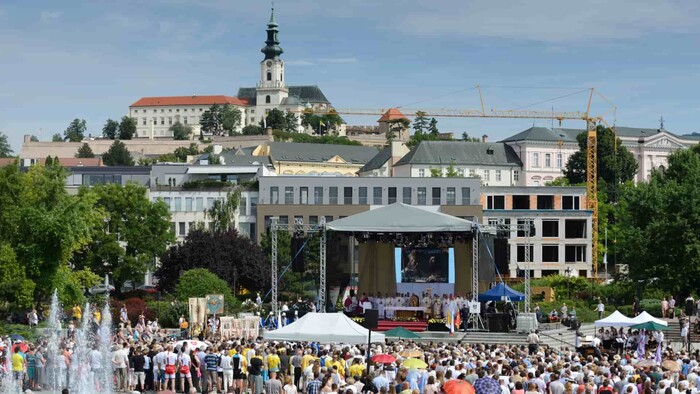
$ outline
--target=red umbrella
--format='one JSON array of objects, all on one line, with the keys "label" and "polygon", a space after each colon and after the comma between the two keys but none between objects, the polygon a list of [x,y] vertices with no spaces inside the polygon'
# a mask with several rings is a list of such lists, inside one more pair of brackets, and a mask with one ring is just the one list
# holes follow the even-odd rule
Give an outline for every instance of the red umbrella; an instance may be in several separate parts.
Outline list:
[{"label": "red umbrella", "polygon": [[379,354],[372,357],[372,361],[376,363],[388,364],[392,363],[396,361],[395,357],[389,354]]},{"label": "red umbrella", "polygon": [[454,379],[446,382],[442,385],[442,390],[447,394],[475,394],[475,388],[468,382],[464,380],[458,379]]},{"label": "red umbrella", "polygon": [[21,352],[25,353],[27,352],[29,348],[27,344],[23,342],[15,342],[17,343],[13,344],[11,348],[12,348],[13,352],[15,351],[16,347],[19,347]]}]

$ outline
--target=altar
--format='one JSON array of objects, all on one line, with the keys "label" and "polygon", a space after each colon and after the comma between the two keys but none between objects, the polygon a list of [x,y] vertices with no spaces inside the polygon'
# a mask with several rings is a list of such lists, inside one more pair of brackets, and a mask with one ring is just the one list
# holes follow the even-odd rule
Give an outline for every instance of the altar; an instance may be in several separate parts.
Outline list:
[{"label": "altar", "polygon": [[401,318],[405,318],[416,317],[417,312],[421,312],[421,314],[426,313],[426,308],[422,307],[400,306],[391,306],[389,307],[384,307],[384,311],[394,311],[396,317]]}]

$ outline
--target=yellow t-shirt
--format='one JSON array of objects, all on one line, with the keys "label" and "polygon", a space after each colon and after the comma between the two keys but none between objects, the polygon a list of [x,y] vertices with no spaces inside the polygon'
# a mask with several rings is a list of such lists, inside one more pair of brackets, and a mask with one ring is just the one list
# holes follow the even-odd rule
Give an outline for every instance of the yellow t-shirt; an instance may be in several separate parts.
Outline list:
[{"label": "yellow t-shirt", "polygon": [[280,359],[278,355],[274,354],[269,354],[267,357],[267,361],[268,369],[271,371],[278,371],[279,369]]},{"label": "yellow t-shirt", "polygon": [[95,310],[93,313],[93,315],[96,321],[99,323],[101,322],[101,313],[99,311]]},{"label": "yellow t-shirt", "polygon": [[24,370],[24,359],[20,353],[14,353],[12,357],[12,370],[15,372],[20,372]]},{"label": "yellow t-shirt", "polygon": [[351,377],[353,377],[357,375],[362,376],[363,370],[364,372],[364,367],[360,364],[354,364],[349,367],[349,372]]},{"label": "yellow t-shirt", "polygon": [[75,319],[80,320],[82,317],[82,311],[80,307],[76,305],[73,309],[73,316]]},{"label": "yellow t-shirt", "polygon": [[307,369],[309,365],[313,363],[315,358],[311,355],[309,354],[305,354],[302,358],[302,371],[306,370],[306,367]]},{"label": "yellow t-shirt", "polygon": [[332,360],[328,362],[326,362],[326,366],[330,372],[334,366],[337,366],[338,374],[345,377],[345,373],[344,360],[338,360],[334,361]]}]

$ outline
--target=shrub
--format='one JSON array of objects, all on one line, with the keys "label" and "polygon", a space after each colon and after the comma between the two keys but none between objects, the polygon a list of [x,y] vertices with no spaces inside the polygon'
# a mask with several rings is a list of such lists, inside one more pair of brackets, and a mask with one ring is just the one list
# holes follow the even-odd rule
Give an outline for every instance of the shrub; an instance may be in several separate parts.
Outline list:
[{"label": "shrub", "polygon": [[645,311],[653,316],[657,317],[661,317],[662,314],[661,309],[661,300],[657,299],[641,299],[640,302],[640,311]]},{"label": "shrub", "polygon": [[130,298],[123,301],[115,300],[112,303],[112,309],[113,321],[119,321],[119,313],[122,306],[126,306],[127,310],[127,316],[133,327],[138,322],[138,318],[141,313],[143,313],[147,321],[152,321],[157,317],[155,311],[147,307],[147,305],[145,301],[139,298]]},{"label": "shrub", "polygon": [[187,303],[189,298],[205,297],[210,294],[224,294],[225,309],[227,313],[232,313],[240,310],[240,302],[233,295],[228,283],[207,269],[193,269],[184,272],[180,278],[175,290],[176,297],[180,302]]},{"label": "shrub", "polygon": [[152,301],[147,304],[149,309],[155,313],[161,327],[170,328],[178,328],[178,321],[180,316],[188,316],[188,305],[177,301],[173,302],[163,301]]}]

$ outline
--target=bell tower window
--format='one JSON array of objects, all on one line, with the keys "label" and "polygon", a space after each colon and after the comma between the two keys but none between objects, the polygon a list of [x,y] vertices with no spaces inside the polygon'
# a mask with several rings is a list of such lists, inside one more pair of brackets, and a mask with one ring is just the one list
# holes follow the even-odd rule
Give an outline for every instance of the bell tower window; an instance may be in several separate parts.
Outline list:
[{"label": "bell tower window", "polygon": [[267,81],[271,81],[272,80],[272,76],[271,72],[267,72]]},{"label": "bell tower window", "polygon": [[270,95],[267,95],[265,99],[265,100],[267,104],[271,103],[271,99]]},{"label": "bell tower window", "polygon": [[280,73],[280,81],[283,81],[283,75],[284,74]]}]

